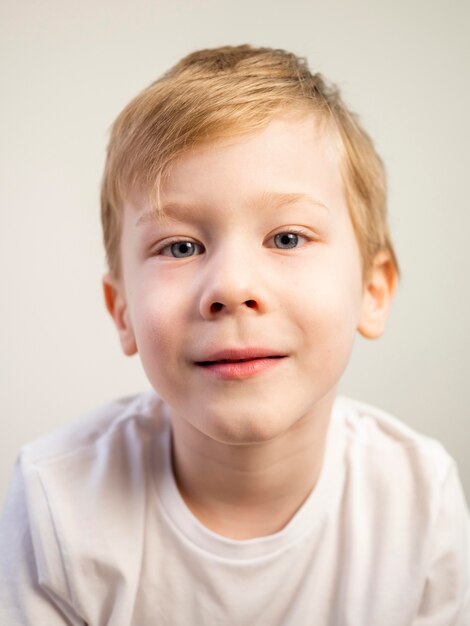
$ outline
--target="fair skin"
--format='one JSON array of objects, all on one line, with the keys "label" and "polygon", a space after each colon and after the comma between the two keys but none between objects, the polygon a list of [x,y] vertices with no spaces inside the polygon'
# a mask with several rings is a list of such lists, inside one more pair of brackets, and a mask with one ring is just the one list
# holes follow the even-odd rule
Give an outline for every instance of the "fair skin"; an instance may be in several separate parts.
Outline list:
[{"label": "fair skin", "polygon": [[[262,131],[192,149],[175,164],[161,197],[166,219],[154,219],[143,201],[124,208],[121,248],[122,278],[104,277],[105,300],[116,324],[124,352],[129,355],[138,352],[150,382],[162,398],[172,422],[173,465],[177,484],[188,507],[207,528],[233,539],[247,539],[271,534],[283,529],[308,496],[320,477],[329,420],[338,382],[348,362],[357,331],[373,339],[383,332],[397,278],[387,252],[378,254],[366,282],[363,278],[361,258],[343,193],[338,148],[329,131],[311,114],[302,117],[287,115],[275,119]],[[256,349],[256,355],[223,353],[227,350]],[[219,361],[243,359],[244,363],[233,366]]]}]

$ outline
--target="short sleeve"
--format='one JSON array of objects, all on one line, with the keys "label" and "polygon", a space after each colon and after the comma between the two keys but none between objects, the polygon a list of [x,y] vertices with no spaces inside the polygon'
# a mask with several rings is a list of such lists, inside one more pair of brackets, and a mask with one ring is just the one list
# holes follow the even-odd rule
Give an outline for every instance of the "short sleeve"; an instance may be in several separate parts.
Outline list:
[{"label": "short sleeve", "polygon": [[38,577],[34,546],[30,524],[24,477],[19,460],[15,467],[0,522],[0,624],[11,626],[84,626],[85,623],[65,600],[56,595],[53,590],[44,588],[39,582]]},{"label": "short sleeve", "polygon": [[443,482],[430,549],[428,572],[419,610],[413,626],[470,626],[470,516],[455,463],[452,460]]}]

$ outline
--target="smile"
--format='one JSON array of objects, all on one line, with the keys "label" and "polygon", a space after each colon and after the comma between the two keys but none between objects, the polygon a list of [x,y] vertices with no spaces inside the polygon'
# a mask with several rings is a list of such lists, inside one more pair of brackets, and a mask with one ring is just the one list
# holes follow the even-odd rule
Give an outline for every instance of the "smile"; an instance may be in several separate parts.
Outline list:
[{"label": "smile", "polygon": [[273,359],[284,358],[281,356],[263,356],[265,357],[260,357],[240,359],[222,359],[214,361],[205,361],[197,363],[202,366],[211,365],[217,363],[234,363],[247,362],[255,360],[264,359]]},{"label": "smile", "polygon": [[261,357],[238,359],[223,359],[212,361],[207,361],[197,362],[196,365],[209,374],[218,378],[225,379],[246,379],[263,373],[275,367],[286,357],[282,356],[263,356]]}]

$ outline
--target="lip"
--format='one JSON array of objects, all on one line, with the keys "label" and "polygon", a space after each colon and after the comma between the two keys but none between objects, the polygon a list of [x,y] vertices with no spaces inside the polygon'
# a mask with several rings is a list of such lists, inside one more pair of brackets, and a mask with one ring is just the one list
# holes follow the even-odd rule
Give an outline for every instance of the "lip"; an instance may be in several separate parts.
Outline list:
[{"label": "lip", "polygon": [[199,365],[219,361],[244,361],[265,358],[282,357],[286,356],[284,353],[278,352],[268,348],[258,347],[248,347],[244,348],[227,348],[211,353],[195,362]]},{"label": "lip", "polygon": [[246,379],[260,374],[275,367],[285,359],[287,355],[274,352],[273,350],[264,348],[245,348],[241,349],[225,349],[212,353],[201,361],[197,361],[196,365],[203,371],[222,379]]}]

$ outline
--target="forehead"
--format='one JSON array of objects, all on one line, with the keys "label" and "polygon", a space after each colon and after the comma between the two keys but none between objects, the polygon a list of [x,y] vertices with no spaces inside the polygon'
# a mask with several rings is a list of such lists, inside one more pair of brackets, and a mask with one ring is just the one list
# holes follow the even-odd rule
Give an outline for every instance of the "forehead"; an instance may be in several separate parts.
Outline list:
[{"label": "forehead", "polygon": [[336,135],[329,125],[311,114],[300,117],[288,115],[274,119],[260,131],[200,145],[184,152],[173,164],[159,190],[158,196],[134,204],[134,223],[141,224],[152,219],[183,218],[212,205],[235,211],[245,203],[253,209],[275,208],[303,201],[322,206],[335,206],[344,204],[343,184],[341,172],[342,151]]}]

